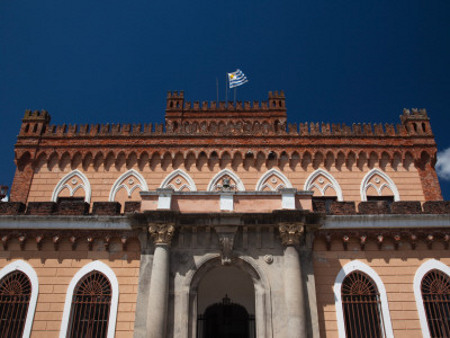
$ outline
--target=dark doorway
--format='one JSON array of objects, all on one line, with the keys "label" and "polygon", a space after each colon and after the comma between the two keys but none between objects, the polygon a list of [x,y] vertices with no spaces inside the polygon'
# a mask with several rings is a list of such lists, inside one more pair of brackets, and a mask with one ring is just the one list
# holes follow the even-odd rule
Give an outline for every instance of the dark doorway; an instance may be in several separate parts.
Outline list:
[{"label": "dark doorway", "polygon": [[243,306],[231,302],[230,298],[226,295],[221,303],[217,303],[212,305],[207,308],[204,314],[199,316],[198,321],[198,338],[254,338],[255,336],[254,316],[248,314],[247,310]]}]

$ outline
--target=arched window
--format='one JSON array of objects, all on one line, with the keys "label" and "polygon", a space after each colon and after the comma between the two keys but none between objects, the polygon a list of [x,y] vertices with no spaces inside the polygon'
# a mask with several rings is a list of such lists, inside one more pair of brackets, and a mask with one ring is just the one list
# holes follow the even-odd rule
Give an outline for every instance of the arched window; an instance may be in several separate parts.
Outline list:
[{"label": "arched window", "polygon": [[100,261],[94,261],[81,268],[75,275],[68,286],[61,325],[60,337],[103,337],[114,338],[115,332],[119,293],[119,285],[116,277],[112,269],[104,263]]},{"label": "arched window", "polygon": [[393,331],[389,313],[389,309],[386,290],[382,281],[378,274],[369,266],[362,262],[357,260],[353,260],[343,266],[336,278],[333,290],[334,290],[335,304],[339,337],[379,337],[394,338]]},{"label": "arched window", "polygon": [[74,291],[72,301],[72,305],[70,317],[70,325],[68,337],[107,337],[108,327],[108,321],[110,310],[112,292],[110,283],[106,276],[97,271],[93,271],[80,280]]},{"label": "arched window", "polygon": [[431,337],[450,337],[450,279],[448,275],[436,269],[433,269],[426,274],[422,279],[421,288],[422,298],[426,316],[429,331]]},{"label": "arched window", "polygon": [[0,337],[29,337],[33,321],[39,289],[38,280],[36,273],[32,267],[27,263],[21,260],[16,260],[0,270]]},{"label": "arched window", "polygon": [[31,282],[27,275],[21,271],[15,270],[4,277],[0,282],[0,337],[22,337],[24,330],[32,291]]},{"label": "arched window", "polygon": [[383,337],[380,309],[381,305],[379,293],[373,281],[361,271],[356,271],[346,276],[342,284],[341,295],[342,293],[342,303],[346,333],[348,337]]}]

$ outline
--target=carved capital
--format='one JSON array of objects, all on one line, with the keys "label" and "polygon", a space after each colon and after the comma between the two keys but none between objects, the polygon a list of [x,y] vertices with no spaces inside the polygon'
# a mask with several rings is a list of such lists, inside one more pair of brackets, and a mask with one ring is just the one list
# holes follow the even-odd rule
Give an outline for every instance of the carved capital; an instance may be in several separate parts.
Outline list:
[{"label": "carved capital", "polygon": [[279,223],[279,230],[282,242],[283,245],[288,246],[295,245],[299,244],[300,240],[300,238],[304,232],[304,224],[302,223],[295,223],[286,222],[282,223]]},{"label": "carved capital", "polygon": [[169,244],[170,246],[175,230],[175,228],[173,223],[167,223],[165,224],[150,224],[148,230],[153,239],[154,243],[157,244]]}]

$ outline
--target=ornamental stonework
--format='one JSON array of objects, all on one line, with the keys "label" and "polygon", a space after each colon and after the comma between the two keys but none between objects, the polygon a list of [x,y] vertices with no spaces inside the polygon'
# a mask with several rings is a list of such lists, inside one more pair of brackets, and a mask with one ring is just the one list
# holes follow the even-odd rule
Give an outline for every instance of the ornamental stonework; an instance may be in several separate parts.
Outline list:
[{"label": "ornamental stonework", "polygon": [[156,244],[171,244],[171,241],[175,232],[175,228],[173,224],[168,223],[166,224],[150,224],[148,230],[153,239],[155,245]]},{"label": "ornamental stonework", "polygon": [[284,246],[290,246],[299,244],[300,240],[301,237],[304,232],[304,224],[302,223],[280,223],[279,226],[279,230],[281,239]]}]

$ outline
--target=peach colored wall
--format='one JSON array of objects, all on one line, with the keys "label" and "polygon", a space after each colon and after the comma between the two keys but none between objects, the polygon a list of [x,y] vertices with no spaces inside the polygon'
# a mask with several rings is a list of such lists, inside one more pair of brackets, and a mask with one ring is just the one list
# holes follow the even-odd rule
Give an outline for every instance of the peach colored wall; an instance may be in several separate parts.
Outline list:
[{"label": "peach colored wall", "polygon": [[376,271],[385,285],[393,330],[395,338],[404,338],[422,337],[422,333],[417,310],[413,288],[414,275],[421,264],[432,258],[440,261],[450,266],[450,258],[442,243],[434,243],[432,251],[428,249],[424,243],[417,243],[416,250],[411,250],[409,243],[402,243],[398,250],[394,250],[392,243],[386,243],[384,250],[379,250],[375,243],[367,243],[365,251],[361,251],[357,242],[349,244],[347,252],[343,250],[341,243],[333,242],[331,250],[327,251],[324,242],[316,239],[314,251],[314,267],[320,330],[322,337],[338,337],[337,324],[333,288],[336,277],[343,266],[352,260],[358,260],[366,264]]},{"label": "peach colored wall", "polygon": [[[124,165],[120,167],[112,166],[106,168],[102,165],[95,169],[92,163],[85,171],[81,166],[77,168],[86,175],[90,182],[92,193],[91,202],[102,201],[107,201],[112,186],[119,176],[129,169]],[[67,165],[62,169],[56,165],[49,169],[47,164],[43,164],[35,173],[31,187],[28,201],[49,201],[55,187],[61,178],[72,170],[71,166]],[[407,169],[399,165],[396,170],[388,165],[385,171],[395,183],[399,191],[401,200],[414,200],[425,201],[419,176],[416,168],[412,165]],[[344,200],[351,201],[360,201],[360,185],[363,178],[370,169],[366,166],[361,170],[355,166],[350,171],[345,165],[339,170],[335,167],[329,168],[328,172],[332,174],[342,188]],[[195,165],[190,165],[186,168],[185,163],[181,162],[175,167],[186,171],[195,182],[199,191],[205,191],[209,182],[222,168],[217,164],[213,167],[205,165],[199,168]],[[163,166],[159,163],[150,167],[147,163],[141,170],[136,164],[133,168],[144,176],[150,190],[159,188],[164,178],[175,169],[171,166]],[[231,162],[225,167],[234,171],[242,180],[246,190],[253,191],[259,179],[268,169],[264,164],[259,170],[254,167],[244,168],[241,164],[236,166]],[[307,178],[315,169],[310,165],[305,170],[298,164],[293,170],[290,166],[285,166],[281,169],[274,166],[285,174],[295,188],[302,190]],[[127,200],[136,200],[136,192],[130,199],[121,192],[117,197],[122,204]]]},{"label": "peach colored wall", "polygon": [[120,243],[111,243],[111,249],[109,253],[101,249],[102,244],[94,246],[92,251],[87,251],[87,245],[80,243],[76,250],[72,251],[68,241],[61,243],[58,251],[54,250],[53,246],[49,241],[43,244],[41,251],[36,251],[36,244],[29,240],[26,245],[24,251],[20,251],[19,244],[12,240],[7,251],[0,250],[0,269],[18,259],[22,259],[31,265],[36,272],[39,284],[39,292],[31,337],[59,337],[61,323],[67,289],[70,282],[79,269],[95,260],[100,260],[113,270],[118,280],[119,286],[119,300],[116,327],[116,337],[133,337],[134,323],[140,261],[140,250],[138,241],[130,241],[126,253],[120,250]]}]

